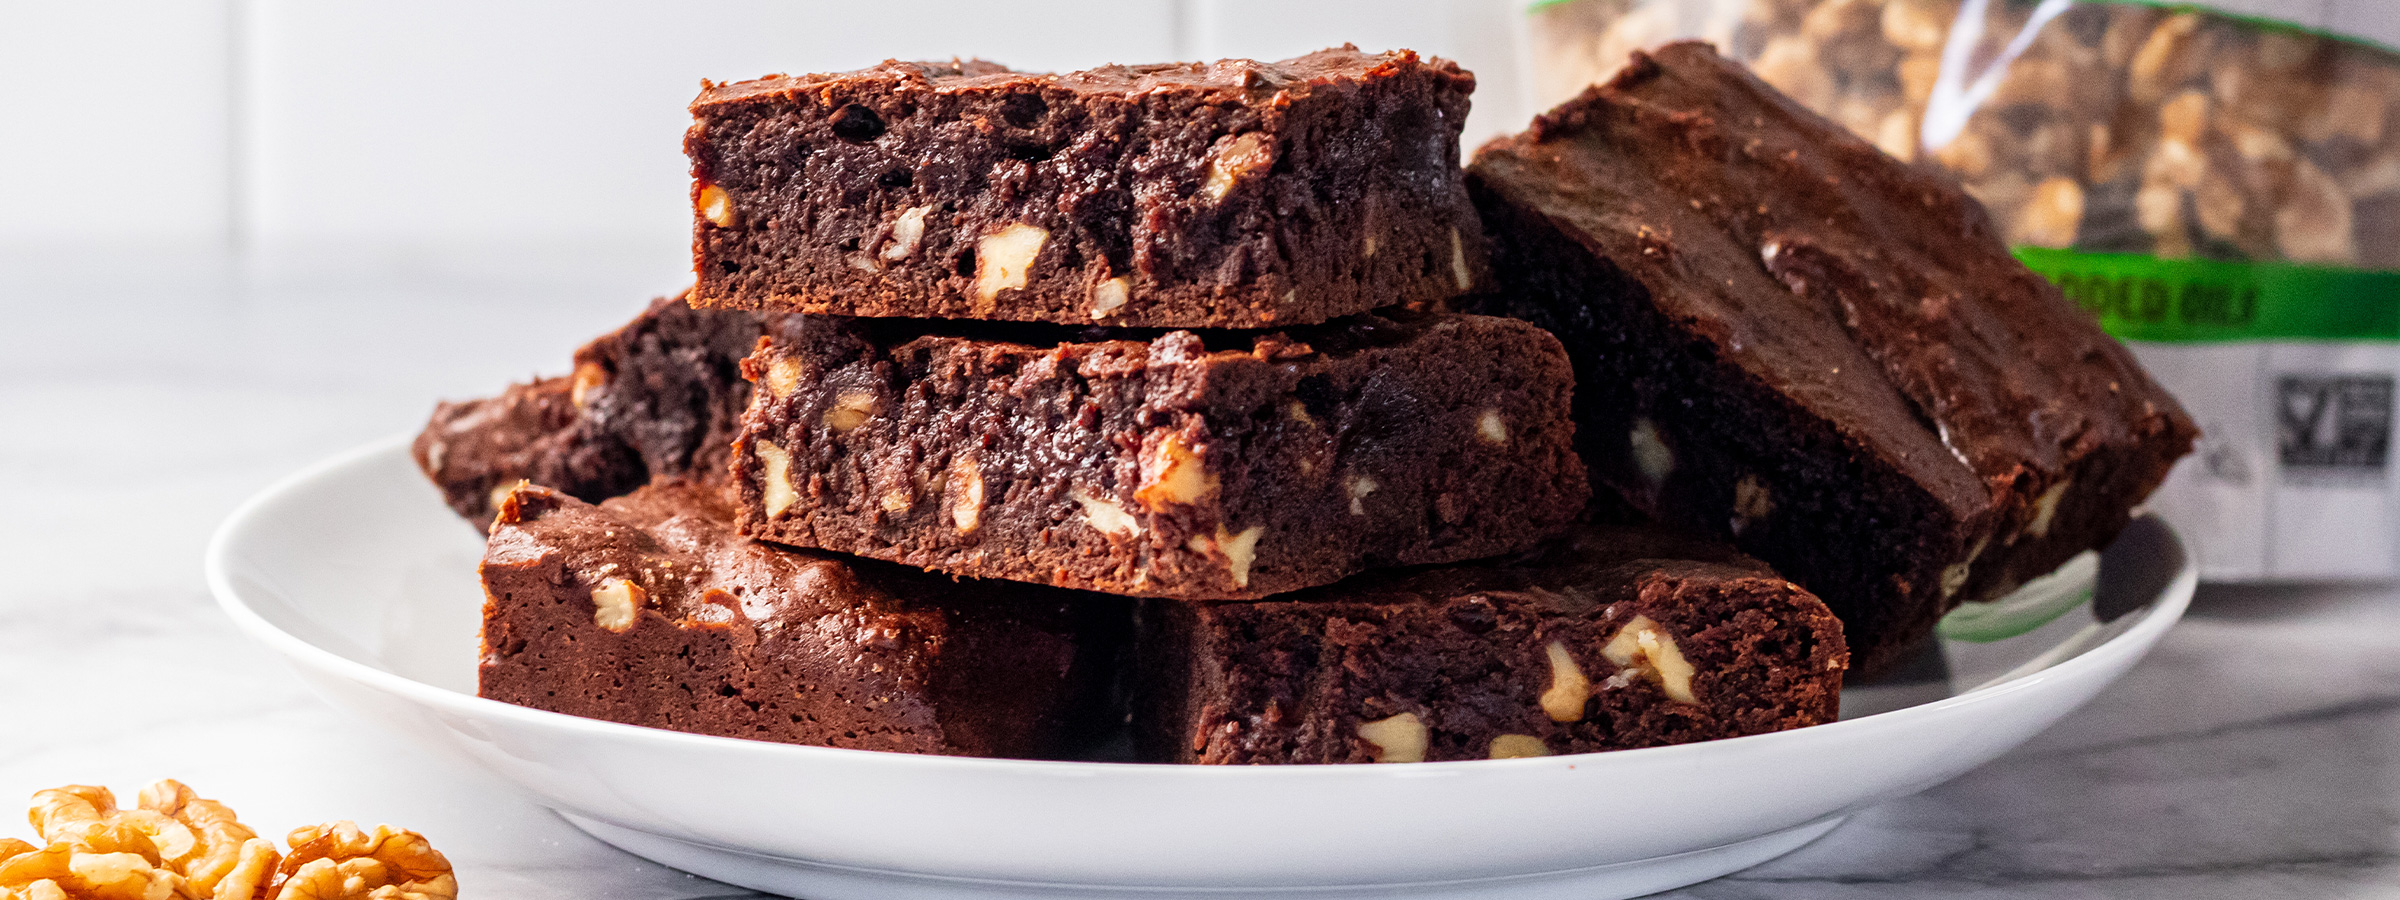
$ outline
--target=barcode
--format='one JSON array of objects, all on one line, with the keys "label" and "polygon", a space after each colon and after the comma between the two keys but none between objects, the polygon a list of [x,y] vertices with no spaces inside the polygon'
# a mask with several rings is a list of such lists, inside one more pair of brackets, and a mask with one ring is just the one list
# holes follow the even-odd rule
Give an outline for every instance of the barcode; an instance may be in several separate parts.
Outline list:
[{"label": "barcode", "polygon": [[2387,465],[2393,415],[2394,377],[2388,374],[2284,374],[2276,382],[2279,459],[2284,468],[2322,474],[2379,474]]}]

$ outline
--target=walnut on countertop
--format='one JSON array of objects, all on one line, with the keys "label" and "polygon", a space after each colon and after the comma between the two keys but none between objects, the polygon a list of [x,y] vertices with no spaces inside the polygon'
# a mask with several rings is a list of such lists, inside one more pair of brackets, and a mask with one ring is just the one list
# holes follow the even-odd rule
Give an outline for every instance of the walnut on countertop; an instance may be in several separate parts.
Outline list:
[{"label": "walnut on countertop", "polygon": [[449,863],[418,834],[379,826],[370,835],[348,821],[294,830],[288,858],[238,820],[231,809],[173,780],[163,780],[141,791],[136,808],[122,810],[107,788],[75,785],[36,792],[29,817],[45,846],[0,837],[0,900],[455,900],[458,891]]}]

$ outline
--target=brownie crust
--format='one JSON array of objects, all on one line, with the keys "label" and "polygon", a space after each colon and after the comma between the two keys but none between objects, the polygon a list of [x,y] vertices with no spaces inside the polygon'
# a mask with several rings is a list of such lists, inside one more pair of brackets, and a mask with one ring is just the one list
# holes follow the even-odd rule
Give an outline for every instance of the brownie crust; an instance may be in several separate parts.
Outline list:
[{"label": "brownie crust", "polygon": [[2010,255],[1983,212],[1945,175],[1900,163],[1781,95],[1700,43],[1680,43],[1635,58],[1617,77],[1537,119],[1530,131],[1482,147],[1469,171],[1470,188],[1493,236],[1504,289],[1462,306],[1537,322],[1562,337],[1578,364],[1577,421],[1592,475],[1659,520],[1732,540],[1821,596],[1842,617],[1861,672],[1880,670],[1927,636],[1940,615],[1962,601],[1991,599],[2111,539],[2197,434],[2186,413],[2089,317]]},{"label": "brownie crust", "polygon": [[1279,332],[1086,333],[1068,328],[810,317],[784,319],[744,368],[760,385],[733,451],[743,533],[782,543],[847,552],[970,577],[1002,578],[1134,596],[1245,599],[1328,583],[1372,567],[1449,562],[1529,549],[1565,528],[1590,495],[1568,418],[1571,369],[1554,338],[1514,319],[1398,312]]},{"label": "brownie crust", "polygon": [[755,348],[765,317],[752,312],[692,309],[680,296],[658,299],[631,322],[577,350],[573,375],[509,386],[500,396],[440,405],[413,444],[411,453],[454,510],[480,526],[489,526],[501,494],[523,479],[593,502],[624,494],[657,478],[724,484],[729,448],[751,388],[739,375],[739,361]]},{"label": "brownie crust", "polygon": [[1666,745],[1782,730],[1834,720],[1847,657],[1840,624],[1823,603],[1758,563],[1715,544],[1665,534],[1654,527],[1592,527],[1524,559],[1377,574],[1260,603],[1152,601],[1145,607],[1137,731],[1142,756],[1153,761],[1214,764],[1343,763],[1456,760],[1563,754]]},{"label": "brownie crust", "polygon": [[963,582],[880,563],[763,544],[736,536],[720,491],[667,481],[594,506],[546,488],[523,485],[504,495],[481,570],[487,592],[479,696],[555,712],[700,734],[895,752],[1038,758],[1072,756],[1120,721],[1111,685],[1130,630],[1131,603],[1115,598],[1006,583]]},{"label": "brownie crust", "polygon": [[1106,67],[1064,74],[1021,73],[984,61],[888,62],[848,73],[773,77],[704,87],[685,143],[693,174],[695,302],[702,306],[855,315],[1174,327],[1267,327],[1314,323],[1389,305],[1430,303],[1461,293],[1486,277],[1485,250],[1459,175],[1459,139],[1475,80],[1453,63],[1401,51],[1371,55],[1346,46],[1287,60]]}]

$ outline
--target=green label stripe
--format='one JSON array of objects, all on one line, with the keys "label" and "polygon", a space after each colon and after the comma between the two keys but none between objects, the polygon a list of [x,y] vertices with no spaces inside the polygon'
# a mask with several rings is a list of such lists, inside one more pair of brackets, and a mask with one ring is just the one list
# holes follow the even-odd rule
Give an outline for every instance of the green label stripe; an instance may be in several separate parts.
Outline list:
[{"label": "green label stripe", "polygon": [[2359,270],[2276,262],[2234,262],[2097,253],[2041,248],[2019,248],[2015,254],[2030,267],[2058,283],[2070,299],[2099,318],[2106,331],[2122,339],[2158,342],[2193,343],[2279,339],[2400,341],[2400,272]]}]

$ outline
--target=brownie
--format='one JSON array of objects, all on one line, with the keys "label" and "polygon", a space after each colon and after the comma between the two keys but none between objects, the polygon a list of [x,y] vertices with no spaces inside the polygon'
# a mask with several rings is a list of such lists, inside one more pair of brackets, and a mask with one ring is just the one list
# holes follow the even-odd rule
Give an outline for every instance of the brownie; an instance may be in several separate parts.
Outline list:
[{"label": "brownie", "polygon": [[547,488],[523,485],[504,495],[481,569],[486,594],[479,696],[555,712],[701,734],[899,752],[1042,758],[1072,754],[1123,717],[1111,703],[1112,683],[1131,628],[1131,603],[1116,598],[1000,582],[964,582],[881,563],[763,544],[735,535],[721,491],[667,481],[594,506]]},{"label": "brownie", "polygon": [[1572,372],[1555,338],[1523,321],[1473,316],[1398,313],[1275,332],[1135,332],[1025,325],[797,316],[782,320],[743,369],[760,384],[733,450],[742,531],[765,540],[845,552],[951,573],[1141,596],[1220,599],[1257,597],[1326,583],[1375,566],[1447,562],[1529,549],[1573,520],[1590,493],[1567,419]]},{"label": "brownie", "polygon": [[479,527],[488,527],[502,495],[511,486],[526,479],[556,486],[569,495],[597,500],[626,493],[649,480],[645,465],[630,447],[616,440],[596,439],[572,399],[572,378],[554,377],[510,386],[496,397],[438,404],[431,419],[411,448],[420,469],[440,489],[448,506]]},{"label": "brownie", "polygon": [[1820,600],[1758,563],[1717,544],[1643,527],[1593,526],[1524,558],[1372,575],[1259,603],[1151,601],[1144,609],[1136,725],[1142,757],[1156,761],[1217,764],[1390,762],[1534,756],[1656,746],[1762,733],[1832,721],[1848,659],[1840,623]]},{"label": "brownie", "polygon": [[1594,476],[1658,519],[1729,539],[1821,596],[1841,616],[1862,673],[1895,661],[1958,602],[1991,599],[2113,537],[2196,436],[2187,414],[2093,320],[2009,254],[1984,212],[1944,174],[1900,163],[1785,97],[1701,44],[1680,43],[1635,58],[1618,76],[1538,118],[1530,130],[1483,146],[1469,171],[1470,188],[1492,234],[1503,289],[1464,306],[1535,321],[1561,336],[1576,362],[1579,441]]},{"label": "brownie", "polygon": [[983,61],[899,62],[848,72],[704,85],[686,141],[694,179],[696,302],[707,306],[873,316],[988,319],[1167,327],[1260,327],[1307,324],[1390,305],[1437,301],[1463,292],[1485,273],[1484,249],[1458,170],[1460,134],[1475,79],[1453,63],[1404,51],[1370,54],[1345,46],[1287,60],[1120,66],[1063,74],[1021,73]]},{"label": "brownie", "polygon": [[691,309],[680,296],[656,300],[632,322],[576,351],[574,375],[510,386],[499,397],[440,404],[411,449],[421,469],[440,487],[449,505],[478,525],[489,525],[500,493],[520,480],[530,480],[591,502],[620,495],[658,478],[724,483],[729,446],[751,389],[738,373],[739,361],[755,348],[765,318],[755,312]]}]

